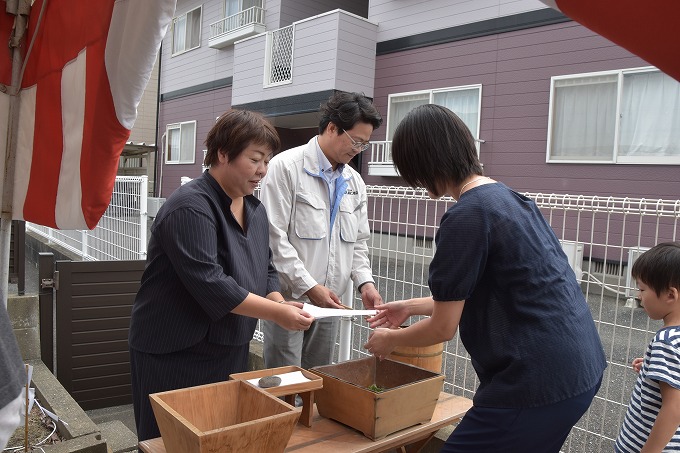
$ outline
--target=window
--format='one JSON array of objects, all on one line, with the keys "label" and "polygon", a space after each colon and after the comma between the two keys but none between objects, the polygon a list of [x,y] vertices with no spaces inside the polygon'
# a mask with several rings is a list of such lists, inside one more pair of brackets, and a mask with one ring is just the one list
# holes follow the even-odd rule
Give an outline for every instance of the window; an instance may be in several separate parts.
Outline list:
[{"label": "window", "polygon": [[201,172],[203,172],[208,169],[209,169],[209,166],[205,164],[205,159],[207,155],[207,149],[204,149],[203,152],[203,158],[201,162],[201,168],[202,168]]},{"label": "window", "polygon": [[168,125],[166,131],[167,142],[166,153],[166,163],[177,164],[193,164],[195,160],[196,126],[196,121],[186,122],[171,124]]},{"label": "window", "polygon": [[173,39],[172,44],[172,54],[175,55],[196,48],[200,46],[201,26],[201,15],[202,9],[199,7],[173,19],[172,26]]},{"label": "window", "polygon": [[225,17],[228,17],[253,7],[262,7],[262,0],[225,0]]},{"label": "window", "polygon": [[265,64],[265,72],[264,87],[274,86],[293,82],[292,81],[293,47],[294,39],[294,25],[290,25],[267,33],[267,45]]},{"label": "window", "polygon": [[479,145],[479,133],[481,106],[481,85],[464,86],[390,95],[388,103],[387,141],[392,140],[396,127],[410,110],[420,105],[429,104],[437,104],[448,108],[460,117],[470,130]]},{"label": "window", "polygon": [[660,164],[680,164],[680,83],[654,68],[634,69],[556,77],[552,77],[547,152],[547,162],[557,163],[562,162]]}]

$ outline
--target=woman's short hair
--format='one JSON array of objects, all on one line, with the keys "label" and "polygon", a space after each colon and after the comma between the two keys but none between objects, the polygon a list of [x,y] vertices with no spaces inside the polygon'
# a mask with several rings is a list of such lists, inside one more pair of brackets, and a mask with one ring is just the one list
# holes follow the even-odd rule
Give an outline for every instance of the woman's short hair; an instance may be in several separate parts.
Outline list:
[{"label": "woman's short hair", "polygon": [[208,133],[205,141],[207,152],[204,161],[204,166],[210,166],[218,162],[218,151],[225,154],[230,162],[239,156],[241,152],[251,144],[262,145],[270,149],[274,153],[278,152],[281,146],[280,139],[276,130],[261,114],[252,111],[231,109],[220,116],[215,124]]},{"label": "woman's short hair", "polygon": [[321,116],[319,124],[319,133],[322,134],[330,122],[338,127],[338,135],[346,130],[351,130],[357,122],[370,123],[375,131],[382,123],[382,118],[380,114],[374,106],[369,98],[359,93],[350,93],[338,91],[324,104],[320,108]]},{"label": "woman's short hair", "polygon": [[441,192],[445,186],[452,183],[457,185],[473,174],[483,175],[483,170],[478,158],[474,139],[468,128],[458,116],[447,108],[433,104],[426,104],[415,108],[409,112],[396,128],[391,147],[393,162],[403,179],[413,187],[423,187],[436,196],[442,196]]},{"label": "woman's short hair", "polygon": [[656,292],[659,297],[663,291],[673,287],[680,290],[680,242],[667,242],[658,244],[638,257],[633,264],[631,271],[631,276],[635,279],[640,281]]}]

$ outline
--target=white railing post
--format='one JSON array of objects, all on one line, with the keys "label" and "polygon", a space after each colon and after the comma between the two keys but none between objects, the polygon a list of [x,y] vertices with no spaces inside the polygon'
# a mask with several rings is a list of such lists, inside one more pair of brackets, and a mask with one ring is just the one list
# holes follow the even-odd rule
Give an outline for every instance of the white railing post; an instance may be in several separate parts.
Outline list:
[{"label": "white railing post", "polygon": [[81,230],[81,255],[84,260],[86,256],[88,256],[87,250],[88,244],[88,230]]},{"label": "white railing post", "polygon": [[148,175],[143,175],[141,179],[140,190],[140,201],[139,205],[140,209],[139,224],[139,250],[138,254],[140,259],[145,259],[147,254],[147,234],[148,212]]},{"label": "white railing post", "polygon": [[[340,317],[339,339],[338,361],[341,362],[349,360],[351,354],[352,332],[353,317],[349,316]],[[354,291],[353,283],[350,279],[348,287],[342,297],[342,303],[347,306],[353,307]]]}]

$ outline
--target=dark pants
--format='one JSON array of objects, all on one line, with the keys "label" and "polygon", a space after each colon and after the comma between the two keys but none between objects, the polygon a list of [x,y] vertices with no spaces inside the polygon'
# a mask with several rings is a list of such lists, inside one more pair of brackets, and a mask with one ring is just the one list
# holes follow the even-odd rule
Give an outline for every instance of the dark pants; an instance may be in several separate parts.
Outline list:
[{"label": "dark pants", "polygon": [[150,354],[130,349],[130,356],[133,402],[138,439],[141,441],[161,436],[151,405],[149,394],[229,380],[229,374],[247,371],[249,344],[228,346],[211,344],[204,341],[185,350],[164,354]]},{"label": "dark pants", "polygon": [[559,452],[572,428],[587,410],[600,386],[601,380],[594,388],[580,395],[551,405],[533,408],[515,409],[480,407],[475,406],[466,414],[450,436],[441,451],[443,453],[460,453],[464,452],[485,453],[548,453]]}]

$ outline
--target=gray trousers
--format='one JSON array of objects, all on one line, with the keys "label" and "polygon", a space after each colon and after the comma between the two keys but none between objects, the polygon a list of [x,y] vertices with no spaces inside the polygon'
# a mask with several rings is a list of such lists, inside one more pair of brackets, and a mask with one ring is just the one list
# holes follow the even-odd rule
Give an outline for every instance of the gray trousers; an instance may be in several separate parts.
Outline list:
[{"label": "gray trousers", "polygon": [[309,369],[316,366],[327,365],[332,363],[339,325],[337,316],[315,320],[307,331],[290,331],[283,328],[271,321],[262,321],[264,337],[264,359],[266,368],[270,368],[293,365],[305,369]]}]

